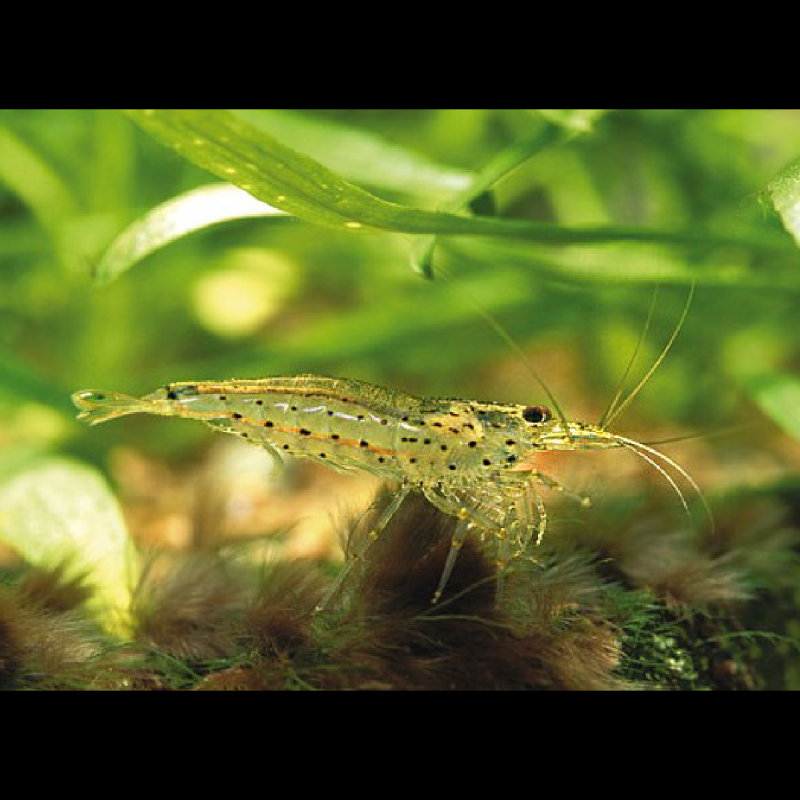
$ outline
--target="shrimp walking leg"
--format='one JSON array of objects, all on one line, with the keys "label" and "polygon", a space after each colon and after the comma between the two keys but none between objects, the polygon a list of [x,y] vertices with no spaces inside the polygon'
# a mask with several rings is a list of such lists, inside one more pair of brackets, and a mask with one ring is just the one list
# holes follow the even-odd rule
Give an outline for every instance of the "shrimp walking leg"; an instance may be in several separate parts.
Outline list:
[{"label": "shrimp walking leg", "polygon": [[[426,497],[431,503],[445,513],[458,518],[459,524],[451,540],[451,546],[439,582],[432,599],[433,604],[438,602],[450,578],[464,539],[468,532],[477,528],[481,533],[482,537],[488,534],[498,541],[498,567],[509,560],[511,552],[509,538],[509,525],[514,519],[514,512],[503,509],[493,494],[486,495],[476,490],[448,490],[441,486],[423,488]],[[498,597],[502,592],[501,568],[498,568]]]},{"label": "shrimp walking leg", "polygon": [[411,484],[403,484],[394,494],[368,533],[361,547],[353,552],[346,551],[346,561],[339,574],[335,579],[322,599],[315,608],[315,612],[323,610],[336,594],[354,566],[358,561],[362,560],[369,546],[378,539],[412,489]]},{"label": "shrimp walking leg", "polygon": [[546,529],[547,515],[544,503],[532,482],[528,482],[523,486],[522,490],[515,499],[514,503],[517,521],[516,525],[518,549],[513,557],[519,559],[528,548],[535,532],[536,536],[535,546],[540,545]]},{"label": "shrimp walking leg", "polygon": [[431,600],[431,604],[437,604],[448,582],[460,551],[468,532],[475,525],[465,519],[460,519],[452,536],[449,551],[436,589]]},{"label": "shrimp walking leg", "polygon": [[577,502],[583,507],[587,507],[591,506],[592,502],[589,496],[571,490],[561,484],[557,481],[541,472],[535,471],[531,475],[543,485],[552,490],[561,493]]},{"label": "shrimp walking leg", "polygon": [[498,536],[497,545],[497,557],[496,566],[497,570],[496,583],[496,592],[495,599],[498,606],[501,602],[504,594],[506,572],[513,557],[512,546],[512,542],[503,528],[502,535]]}]

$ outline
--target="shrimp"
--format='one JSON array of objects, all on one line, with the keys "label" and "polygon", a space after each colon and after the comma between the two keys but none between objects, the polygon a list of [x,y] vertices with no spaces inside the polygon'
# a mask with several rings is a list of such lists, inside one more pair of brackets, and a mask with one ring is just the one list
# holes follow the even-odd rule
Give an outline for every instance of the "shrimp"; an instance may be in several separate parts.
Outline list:
[{"label": "shrimp", "polygon": [[[547,512],[539,493],[541,487],[570,495],[583,506],[590,505],[589,497],[570,492],[536,467],[537,455],[545,451],[623,448],[643,458],[669,481],[689,514],[685,497],[665,467],[672,467],[700,493],[694,481],[680,466],[652,447],[616,434],[600,426],[566,419],[543,405],[522,405],[454,399],[427,399],[356,380],[309,375],[217,381],[187,381],[168,384],[141,398],[111,392],[81,391],[72,395],[81,419],[93,425],[128,414],[143,413],[199,419],[217,430],[238,435],[278,456],[287,455],[308,458],[340,471],[364,470],[400,487],[373,526],[367,540],[376,540],[410,491],[420,491],[433,506],[458,520],[432,603],[440,601],[466,536],[471,530],[497,541],[498,594],[503,573],[512,560],[520,558],[533,542],[540,544],[547,525]],[[320,606],[329,600],[345,575],[344,570]]]}]

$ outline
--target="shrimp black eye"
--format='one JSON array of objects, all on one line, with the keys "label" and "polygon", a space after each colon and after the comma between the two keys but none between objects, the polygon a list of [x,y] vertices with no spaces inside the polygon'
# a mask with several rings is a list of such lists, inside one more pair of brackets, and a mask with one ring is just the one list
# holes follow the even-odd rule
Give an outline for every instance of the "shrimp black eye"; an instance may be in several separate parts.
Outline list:
[{"label": "shrimp black eye", "polygon": [[167,391],[167,399],[176,400],[181,396],[193,396],[198,394],[197,386],[192,385],[178,387],[177,389],[173,389],[169,386],[164,387]]},{"label": "shrimp black eye", "polygon": [[552,416],[550,409],[541,405],[535,406],[528,406],[523,409],[522,415],[525,420],[532,423],[539,423],[549,420]]}]

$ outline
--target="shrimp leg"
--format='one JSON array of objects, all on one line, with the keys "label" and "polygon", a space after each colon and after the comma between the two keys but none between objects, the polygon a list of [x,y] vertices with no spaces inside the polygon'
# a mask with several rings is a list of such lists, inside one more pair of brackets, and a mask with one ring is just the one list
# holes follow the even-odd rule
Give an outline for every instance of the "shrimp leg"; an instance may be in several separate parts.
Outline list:
[{"label": "shrimp leg", "polygon": [[464,541],[469,530],[474,527],[474,523],[469,522],[465,519],[459,519],[455,530],[452,536],[450,546],[440,578],[436,589],[431,600],[431,604],[437,604],[448,582]]},{"label": "shrimp leg", "polygon": [[365,541],[357,551],[352,553],[346,551],[346,562],[339,574],[334,580],[326,593],[314,609],[315,613],[323,610],[336,594],[356,563],[362,560],[370,545],[378,539],[412,489],[412,485],[404,482],[395,493],[367,535]]},{"label": "shrimp leg", "polygon": [[423,487],[424,494],[431,503],[445,513],[457,517],[458,523],[451,539],[450,548],[436,589],[431,602],[434,604],[438,602],[449,580],[467,533],[476,527],[495,536],[498,540],[507,539],[508,535],[506,527],[491,518],[486,512],[494,510],[494,506],[482,502],[478,499],[465,497],[466,491],[449,491],[440,485],[435,487]]},{"label": "shrimp leg", "polygon": [[584,507],[589,507],[593,504],[590,497],[568,489],[557,481],[538,471],[535,471],[531,473],[534,478],[551,490],[561,493],[577,502]]}]

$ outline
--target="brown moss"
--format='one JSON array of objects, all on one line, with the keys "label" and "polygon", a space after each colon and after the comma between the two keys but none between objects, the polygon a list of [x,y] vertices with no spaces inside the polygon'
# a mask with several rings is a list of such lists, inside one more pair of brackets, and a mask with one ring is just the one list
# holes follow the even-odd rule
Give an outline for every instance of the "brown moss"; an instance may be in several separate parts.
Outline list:
[{"label": "brown moss", "polygon": [[[785,556],[797,538],[797,529],[756,514],[744,533],[734,525],[748,516],[734,509],[720,515],[719,535],[713,541],[664,528],[659,517],[642,514],[636,524],[621,528],[612,516],[597,520],[598,529],[562,527],[536,552],[538,563],[523,562],[505,576],[503,600],[497,605],[493,542],[485,548],[475,536],[468,536],[440,603],[431,605],[456,522],[413,494],[405,500],[378,541],[368,546],[369,518],[352,527],[350,549],[359,555],[336,597],[317,615],[313,610],[327,588],[319,570],[309,561],[279,561],[257,570],[248,559],[211,552],[164,554],[149,558],[134,597],[135,640],[122,645],[104,640],[83,613],[87,590],[79,580],[64,580],[65,570],[31,571],[14,585],[0,589],[0,685],[4,688],[101,688],[233,690],[244,691],[295,689],[362,690],[591,690],[655,686],[671,688],[753,688],[760,685],[738,643],[745,643],[747,632],[736,619],[742,605],[752,604],[745,590],[757,575],[777,586],[795,587],[793,561]],[[677,671],[663,667],[677,660],[684,665]],[[603,541],[607,549],[587,546]]]},{"label": "brown moss", "polygon": [[240,614],[245,600],[245,589],[222,560],[208,553],[178,554],[161,554],[149,557],[133,596],[132,607],[137,641],[174,657],[191,661],[229,657],[237,652],[237,629],[232,623]]},{"label": "brown moss", "polygon": [[617,633],[611,625],[582,608],[566,615],[561,597],[566,587],[540,581],[535,592],[519,590],[523,580],[528,582],[535,572],[509,577],[507,599],[499,608],[495,602],[495,568],[474,537],[466,539],[441,604],[430,605],[447,553],[454,522],[413,494],[403,505],[376,546],[367,551],[360,569],[354,569],[338,608],[326,612],[331,626],[325,645],[329,658],[325,668],[307,678],[322,688],[364,688],[442,690],[592,689],[621,687],[622,683],[612,675],[618,659]]},{"label": "brown moss", "polygon": [[74,580],[62,582],[64,573],[60,567],[50,571],[42,569],[32,570],[18,585],[0,588],[0,688],[66,689],[95,687],[104,688],[118,688],[122,681],[110,672],[110,662],[105,657],[102,634],[74,605],[82,603],[88,592]]}]

